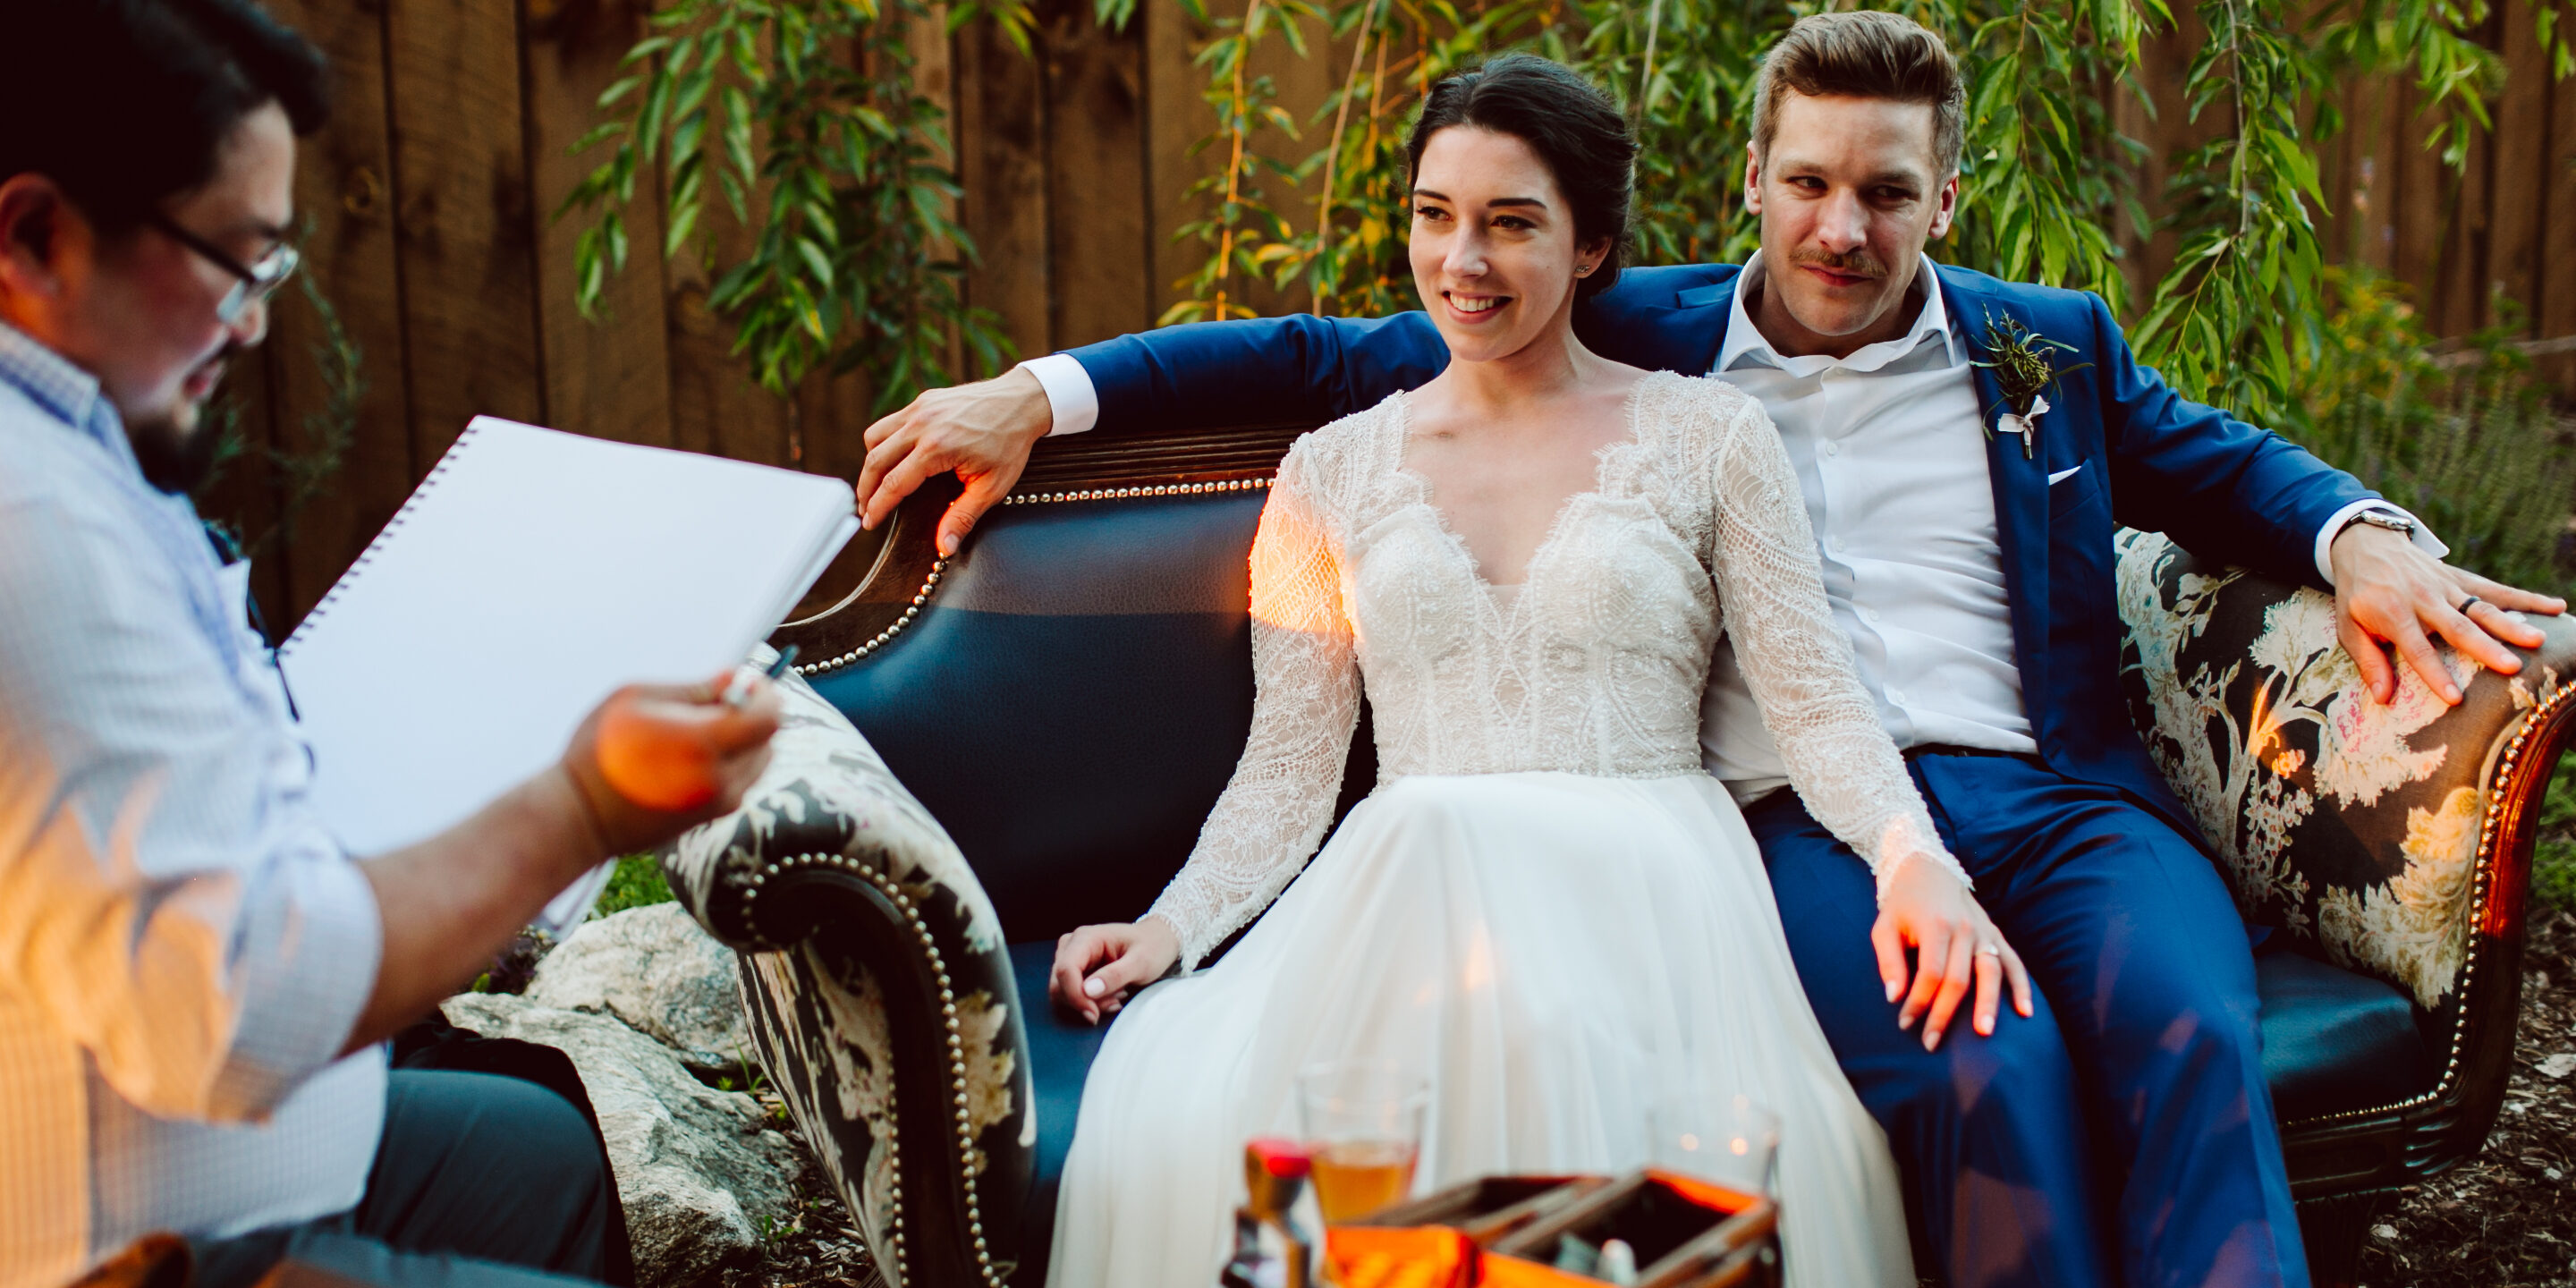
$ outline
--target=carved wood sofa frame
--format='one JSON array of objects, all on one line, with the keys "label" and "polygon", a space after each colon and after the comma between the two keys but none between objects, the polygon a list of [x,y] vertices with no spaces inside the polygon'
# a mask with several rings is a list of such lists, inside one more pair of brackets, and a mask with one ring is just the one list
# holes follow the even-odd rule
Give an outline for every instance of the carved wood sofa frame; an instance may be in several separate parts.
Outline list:
[{"label": "carved wood sofa frame", "polygon": [[[1121,437],[1105,431],[1046,444],[1013,495],[954,564],[934,554],[928,532],[953,490],[915,496],[875,546],[846,556],[846,595],[773,637],[806,656],[776,763],[738,814],[696,831],[663,854],[674,889],[712,933],[736,947],[763,1062],[819,1151],[891,1284],[1039,1283],[1070,1106],[1097,1036],[1066,1035],[1032,966],[1064,925],[1143,907],[1160,875],[1101,893],[1093,905],[993,868],[998,821],[980,807],[922,806],[938,783],[900,780],[885,765],[922,724],[883,729],[846,681],[936,641],[922,624],[966,564],[1021,521],[1155,523],[1220,510],[1242,544],[1266,481],[1296,427],[1193,436]],[[2529,871],[2543,792],[2576,730],[2576,625],[2559,623],[2518,682],[2480,675],[2462,707],[2390,736],[2421,765],[2427,739],[2444,738],[2440,782],[2385,785],[2375,811],[2324,804],[2335,717],[2288,711],[2299,685],[2254,660],[2247,642],[2329,671],[2340,654],[2280,649],[2302,591],[2198,564],[2155,537],[2123,534],[2121,574],[2132,700],[2143,734],[2169,770],[2245,784],[2234,798],[2186,789],[2251,915],[2298,954],[2281,968],[2330,992],[2379,991],[2319,1020],[2321,1037],[2276,1039],[2267,991],[2265,1060],[2283,1107],[2282,1135],[2318,1284],[2349,1283],[2362,1234],[2403,1188],[2473,1157],[2496,1117],[2512,1066]],[[2444,880],[2407,956],[2372,946],[2378,895],[2428,871]],[[2337,1099],[2393,1041],[2415,1043],[2412,1071]],[[1203,808],[1232,766],[1230,751],[1182,794]],[[1212,703],[1248,714],[1248,658],[1242,691]],[[2311,812],[2282,827],[2280,802],[2305,799]],[[905,702],[952,701],[889,681]],[[1194,759],[1223,746],[1223,718]],[[2400,798],[2440,790],[2432,810]],[[1200,564],[1220,568],[1228,536]],[[1161,876],[1179,862],[1166,843]]]}]

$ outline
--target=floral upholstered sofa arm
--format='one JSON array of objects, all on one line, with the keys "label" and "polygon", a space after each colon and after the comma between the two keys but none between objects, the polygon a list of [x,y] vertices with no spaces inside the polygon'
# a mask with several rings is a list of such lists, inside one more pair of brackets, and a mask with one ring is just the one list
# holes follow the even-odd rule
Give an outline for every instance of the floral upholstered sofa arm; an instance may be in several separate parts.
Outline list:
[{"label": "floral upholstered sofa arm", "polygon": [[2523,905],[2541,797],[2561,752],[2576,733],[2576,618],[2531,618],[2548,636],[2515,676],[2497,675],[2446,649],[2444,655],[2466,697],[2451,708],[2402,666],[2399,696],[2383,705],[2364,689],[2357,666],[2338,644],[2332,596],[2201,561],[2160,535],[2124,530],[2117,536],[2119,609],[2127,629],[2121,665],[2133,722],[2168,782],[2200,823],[2248,920],[2290,936],[2298,950],[2389,983],[2417,1004],[2439,1076],[2419,1105],[2456,1125],[2462,1151],[2474,1150],[2501,1097],[2518,1002]]},{"label": "floral upholstered sofa arm", "polygon": [[[671,888],[702,926],[737,951],[742,991],[762,1065],[823,1162],[890,1284],[999,1284],[994,1264],[979,1255],[986,1225],[1015,1230],[1027,1195],[1036,1132],[1017,993],[998,918],[961,852],[841,713],[792,674],[778,682],[784,709],[771,763],[735,812],[683,835],[659,856]],[[745,665],[763,669],[776,656],[765,646]]]}]

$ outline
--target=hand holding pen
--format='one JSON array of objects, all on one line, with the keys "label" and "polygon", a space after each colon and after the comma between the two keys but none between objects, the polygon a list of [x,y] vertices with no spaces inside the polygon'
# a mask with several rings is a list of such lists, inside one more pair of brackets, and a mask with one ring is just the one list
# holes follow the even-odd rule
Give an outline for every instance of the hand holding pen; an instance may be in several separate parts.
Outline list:
[{"label": "hand holding pen", "polygon": [[[754,692],[755,683],[747,669],[738,668],[722,689],[721,702],[736,710],[741,710]],[[791,644],[784,648],[762,675],[762,679],[773,684],[787,673],[800,651],[799,646]]]}]

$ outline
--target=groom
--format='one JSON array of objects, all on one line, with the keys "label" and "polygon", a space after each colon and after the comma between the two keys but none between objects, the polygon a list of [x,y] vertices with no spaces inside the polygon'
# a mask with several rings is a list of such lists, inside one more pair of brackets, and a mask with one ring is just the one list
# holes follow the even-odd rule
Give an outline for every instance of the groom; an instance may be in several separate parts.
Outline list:
[{"label": "groom", "polygon": [[[2564,605],[2442,566],[2440,542],[2350,478],[2271,434],[2180,398],[2136,361],[2098,298],[1931,266],[1921,251],[1954,217],[1965,98],[1953,58],[1935,35],[1893,14],[1856,11],[1802,19],[1765,59],[1746,180],[1747,206],[1761,217],[1761,251],[1749,264],[1632,270],[1576,315],[1579,334],[1596,352],[1643,367],[1718,375],[1763,401],[1801,477],[1833,606],[1886,722],[1982,904],[2039,987],[2031,1015],[1988,1024],[2008,959],[1982,955],[1972,920],[1902,926],[1877,913],[1870,873],[1791,793],[1726,644],[1705,703],[1706,764],[1746,804],[1804,985],[1844,1070],[1885,1130],[1907,1177],[1923,1242],[1953,1285],[2301,1285],[2308,1276],[2260,1059],[2249,937],[2187,817],[2129,727],[2118,686],[2112,538],[2115,523],[2163,531],[2201,553],[2336,589],[2342,639],[2382,701],[2394,695],[2399,663],[2457,702],[2430,635],[2503,672],[2540,636],[2507,610],[2559,611]],[[1380,320],[1287,318],[1174,328],[1033,361],[999,380],[930,394],[874,427],[858,494],[872,523],[935,472],[957,471],[968,490],[941,525],[944,550],[1010,488],[1037,437],[1085,430],[1100,418],[1175,431],[1345,415],[1434,376],[1447,354],[1427,317],[1411,313]],[[2005,392],[1977,361],[2013,327],[2061,345],[2045,407]],[[1972,983],[1980,1035],[1938,1041]]]}]

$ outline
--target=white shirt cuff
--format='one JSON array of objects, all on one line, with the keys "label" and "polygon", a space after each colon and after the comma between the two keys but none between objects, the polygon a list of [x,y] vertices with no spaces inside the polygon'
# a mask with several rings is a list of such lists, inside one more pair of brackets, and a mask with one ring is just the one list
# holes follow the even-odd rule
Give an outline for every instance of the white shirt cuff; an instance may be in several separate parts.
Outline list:
[{"label": "white shirt cuff", "polygon": [[1068,354],[1059,353],[1031,359],[1018,364],[1040,382],[1050,405],[1053,423],[1048,436],[1082,433],[1094,428],[1098,420],[1099,406],[1096,388],[1080,362]]},{"label": "white shirt cuff", "polygon": [[2411,539],[2418,549],[2437,559],[2446,557],[2450,550],[2419,518],[2403,508],[2381,499],[2367,499],[2353,502],[2335,512],[2319,530],[2314,546],[2315,564],[2324,582],[2331,587],[2334,581],[2330,560],[2330,550],[2333,539],[2358,515],[2366,511],[2378,511],[2405,518],[2417,524]]}]

